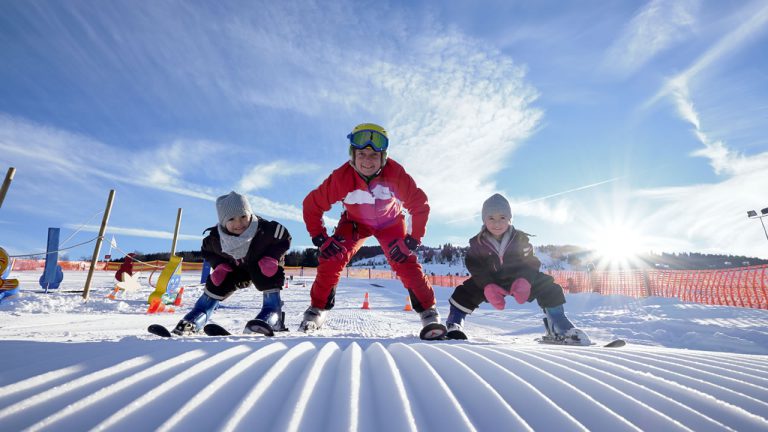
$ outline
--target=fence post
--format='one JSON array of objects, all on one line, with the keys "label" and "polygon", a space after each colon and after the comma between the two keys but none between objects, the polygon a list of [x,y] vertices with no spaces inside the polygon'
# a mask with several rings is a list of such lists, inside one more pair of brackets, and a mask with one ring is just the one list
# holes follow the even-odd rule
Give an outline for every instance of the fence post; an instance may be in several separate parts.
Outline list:
[{"label": "fence post", "polygon": [[101,225],[94,250],[90,266],[82,295],[84,300],[87,300],[94,271],[99,257],[100,249],[110,214],[115,194],[115,189],[110,190]]},{"label": "fence post", "polygon": [[176,222],[174,232],[170,254],[171,257],[175,255],[175,252],[177,243],[178,235],[182,213],[182,208],[178,208]]},{"label": "fence post", "polygon": [[10,167],[7,172],[5,179],[0,190],[0,208],[1,208],[7,192],[9,188],[15,174],[16,169],[14,167]]}]

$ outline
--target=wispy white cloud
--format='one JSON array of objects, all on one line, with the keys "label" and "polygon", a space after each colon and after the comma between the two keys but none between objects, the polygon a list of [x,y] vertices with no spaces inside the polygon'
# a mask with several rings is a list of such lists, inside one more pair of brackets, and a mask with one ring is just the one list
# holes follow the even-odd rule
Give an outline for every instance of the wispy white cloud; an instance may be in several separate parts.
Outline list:
[{"label": "wispy white cloud", "polygon": [[[139,228],[131,228],[112,226],[107,226],[106,235],[120,235],[138,237],[160,239],[173,239],[173,232],[143,229]],[[98,233],[100,230],[100,226],[94,225],[85,225],[65,224],[64,227],[70,229],[76,229],[85,232],[93,232]],[[204,236],[198,235],[178,234],[178,240],[202,240]],[[104,243],[109,247],[109,242],[108,240]]]},{"label": "wispy white cloud", "polygon": [[267,215],[278,218],[295,221],[303,222],[303,214],[301,208],[295,205],[278,203],[259,196],[248,194],[247,196],[254,212],[259,215]]},{"label": "wispy white cloud", "polygon": [[[381,122],[392,132],[391,156],[400,160],[429,194],[434,216],[462,217],[476,212],[484,197],[503,187],[494,182],[514,152],[537,128],[544,113],[533,105],[538,93],[527,81],[525,68],[486,43],[440,27],[429,18],[415,18],[396,8],[378,7],[375,13],[359,14],[354,2],[316,2],[264,4],[257,9],[217,10],[216,19],[206,20],[210,10],[181,2],[146,10],[98,8],[93,11],[76,10],[71,12],[84,27],[86,38],[61,26],[57,15],[44,13],[42,18],[61,36],[60,49],[71,53],[84,77],[111,73],[141,94],[150,93],[159,106],[179,104],[168,90],[159,88],[162,83],[196,100],[183,102],[213,110],[223,101],[235,106],[275,108],[318,118],[333,110],[347,116]],[[154,150],[120,155],[133,172],[102,160],[77,160],[77,167],[109,165],[99,176],[212,201],[218,193],[201,185],[191,173],[199,171],[200,157],[208,143],[187,140],[163,144]],[[314,166],[269,161],[245,170],[234,166],[233,172],[245,172],[236,187],[253,194]],[[297,207],[264,200],[258,204],[275,216],[301,220]],[[344,28],[345,32],[317,30],[319,24],[326,29]],[[96,23],[113,23],[104,30]],[[137,36],[135,28],[147,30]],[[357,24],[349,26],[351,16]]]},{"label": "wispy white cloud", "polygon": [[702,130],[701,121],[683,81],[679,81],[671,94],[680,116],[693,126],[693,133],[704,147],[693,152],[691,156],[707,158],[715,173],[726,178],[718,183],[646,190],[638,192],[638,196],[655,200],[661,204],[658,211],[649,216],[648,222],[658,226],[661,234],[668,236],[663,242],[675,237],[687,240],[688,250],[707,250],[720,253],[730,251],[756,256],[764,255],[765,247],[757,241],[759,232],[752,227],[745,216],[746,211],[768,205],[764,189],[768,182],[768,152],[748,156],[732,150],[722,140],[713,140]]},{"label": "wispy white cloud", "polygon": [[[453,30],[446,30],[428,19],[413,25],[413,19],[391,8],[382,8],[371,14],[356,14],[353,2],[335,2],[329,11],[325,4],[311,3],[301,11],[301,19],[296,19],[291,6],[271,9],[274,19],[285,24],[267,34],[254,24],[260,17],[246,16],[225,26],[233,41],[263,56],[252,64],[246,63],[243,68],[261,67],[265,58],[291,80],[268,75],[255,83],[251,77],[237,85],[239,97],[253,103],[280,109],[288,108],[313,116],[324,116],[330,108],[362,120],[380,122],[389,130],[391,139],[390,156],[403,164],[422,189],[427,189],[434,217],[458,218],[476,213],[484,197],[501,188],[493,180],[504,168],[514,152],[539,126],[543,113],[534,103],[539,94],[527,81],[525,68],[492,46]],[[291,168],[278,162],[262,164],[250,170],[239,183],[243,190],[257,190],[270,184],[280,172]],[[307,22],[344,27],[345,33],[308,31]],[[352,14],[357,25],[349,27],[345,21]],[[306,42],[300,45],[292,42],[298,39]],[[388,22],[385,30],[378,24]]]},{"label": "wispy white cloud", "polygon": [[445,34],[418,35],[407,40],[411,50],[410,55],[397,62],[370,62],[363,72],[380,91],[373,93],[372,105],[390,108],[382,116],[390,133],[390,156],[405,165],[420,187],[428,191],[433,214],[438,217],[455,219],[475,214],[483,200],[499,188],[493,179],[506,167],[512,154],[536,129],[544,113],[533,104],[539,94],[526,80],[524,67],[515,64],[507,56],[464,35],[449,32]]},{"label": "wispy white cloud", "polygon": [[[189,141],[179,140],[144,151],[129,151],[107,145],[85,136],[0,114],[0,152],[13,158],[15,165],[32,178],[42,178],[46,181],[28,182],[29,187],[37,187],[37,194],[48,195],[54,190],[64,194],[69,193],[80,196],[89,190],[95,190],[92,185],[94,178],[173,193],[214,202],[218,194],[210,187],[183,180],[197,177],[205,164],[210,163],[206,155],[225,145],[204,141]],[[277,203],[262,197],[251,196],[252,200],[258,201],[262,214],[294,220],[301,220],[301,211],[295,206]],[[46,206],[32,205],[20,205],[30,211],[47,211]]]},{"label": "wispy white cloud", "polygon": [[676,243],[681,246],[678,250],[685,251],[696,250],[723,253],[734,253],[755,256],[765,256],[766,242],[758,223],[747,218],[745,213],[768,205],[764,191],[768,180],[768,153],[759,156],[763,161],[761,170],[754,170],[731,177],[719,183],[694,185],[682,187],[642,190],[637,193],[638,199],[646,199],[659,204],[655,211],[647,215],[646,224],[655,227],[655,233],[659,238],[657,245],[667,246]]},{"label": "wispy white cloud", "polygon": [[[650,99],[644,105],[645,109],[672,93],[678,93],[682,91],[683,101],[687,100],[687,90],[690,85],[690,81],[707,68],[716,67],[718,62],[738,51],[741,46],[752,41],[766,31],[768,20],[768,5],[758,1],[745,7],[739,14],[744,21],[732,31],[721,38],[701,56],[695,60],[693,64],[684,71],[671,79]],[[689,122],[692,117],[684,116]]]},{"label": "wispy white cloud", "polygon": [[708,159],[713,171],[724,178],[721,182],[669,188],[660,188],[638,191],[637,196],[659,202],[658,210],[649,216],[649,221],[657,227],[660,235],[669,238],[685,239],[688,250],[709,250],[713,252],[728,251],[756,256],[764,256],[765,246],[760,242],[758,226],[746,218],[746,211],[767,205],[764,186],[768,183],[768,152],[751,155],[742,154],[732,149],[722,140],[712,139],[706,130],[691,93],[691,82],[699,78],[703,71],[719,66],[718,62],[754,40],[765,28],[768,21],[768,5],[762,4],[756,11],[752,5],[744,9],[749,11],[749,19],[740,26],[722,38],[701,56],[686,70],[668,81],[664,87],[649,103],[653,103],[665,95],[671,98],[679,116],[693,127],[692,133],[703,146],[690,155]]},{"label": "wispy white cloud", "polygon": [[682,41],[695,30],[696,16],[700,1],[696,0],[666,1],[662,0],[652,0],[639,10],[627,25],[620,37],[616,40],[608,50],[603,61],[603,67],[608,70],[621,75],[628,75],[640,68],[655,56]]},{"label": "wispy white cloud", "polygon": [[274,182],[282,178],[314,171],[318,169],[318,165],[289,161],[280,160],[251,167],[238,183],[237,190],[248,193],[260,189],[268,188],[272,186]]}]

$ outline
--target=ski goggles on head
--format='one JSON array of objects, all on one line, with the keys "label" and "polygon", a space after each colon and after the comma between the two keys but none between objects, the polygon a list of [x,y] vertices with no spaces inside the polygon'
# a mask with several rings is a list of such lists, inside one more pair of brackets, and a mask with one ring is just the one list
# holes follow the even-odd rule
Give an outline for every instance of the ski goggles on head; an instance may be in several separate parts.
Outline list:
[{"label": "ski goggles on head", "polygon": [[362,130],[349,134],[347,137],[350,141],[351,146],[356,149],[362,149],[369,146],[375,151],[378,152],[386,151],[388,147],[388,138],[380,132],[373,130]]}]

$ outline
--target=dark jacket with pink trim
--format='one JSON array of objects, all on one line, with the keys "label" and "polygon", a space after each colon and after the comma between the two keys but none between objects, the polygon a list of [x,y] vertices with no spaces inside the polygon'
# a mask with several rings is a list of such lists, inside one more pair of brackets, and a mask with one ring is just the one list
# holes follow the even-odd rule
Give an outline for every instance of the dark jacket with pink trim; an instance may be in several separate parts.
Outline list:
[{"label": "dark jacket with pink trim", "polygon": [[497,253],[496,248],[491,245],[485,237],[486,230],[483,226],[481,233],[471,238],[469,242],[469,249],[465,261],[466,267],[477,285],[481,288],[493,283],[508,289],[514,280],[521,277],[534,284],[538,275],[541,263],[535,255],[527,233],[510,226],[512,232],[512,238],[501,256]]}]

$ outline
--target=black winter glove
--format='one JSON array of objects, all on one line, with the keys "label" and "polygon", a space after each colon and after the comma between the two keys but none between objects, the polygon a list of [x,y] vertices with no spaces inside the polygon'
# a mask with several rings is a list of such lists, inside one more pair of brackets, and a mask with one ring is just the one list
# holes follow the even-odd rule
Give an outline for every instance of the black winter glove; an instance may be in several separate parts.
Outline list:
[{"label": "black winter glove", "polygon": [[339,260],[343,259],[343,256],[347,251],[346,247],[342,244],[343,238],[340,236],[334,235],[330,237],[326,235],[322,234],[312,238],[312,243],[319,247],[320,256],[325,259]]},{"label": "black winter glove", "polygon": [[404,262],[412,255],[414,250],[418,247],[419,241],[415,239],[409,234],[403,239],[394,239],[389,244],[390,249],[389,252],[390,258],[394,261],[400,263]]},{"label": "black winter glove", "polygon": [[420,244],[420,242],[414,238],[409,234],[405,236],[404,242],[408,248],[412,251],[416,250]]}]

